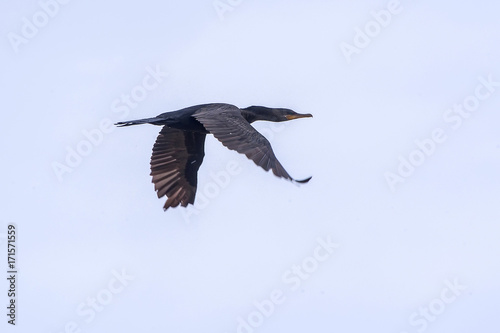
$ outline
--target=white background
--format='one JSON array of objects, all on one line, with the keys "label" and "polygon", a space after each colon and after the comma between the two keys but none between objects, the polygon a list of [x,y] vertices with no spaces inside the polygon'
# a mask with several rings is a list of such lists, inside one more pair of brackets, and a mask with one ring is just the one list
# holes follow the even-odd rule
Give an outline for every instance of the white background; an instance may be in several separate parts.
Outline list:
[{"label": "white background", "polygon": [[[18,314],[16,327],[6,324],[7,284],[2,282],[2,332],[329,332],[497,332],[500,289],[499,243],[500,145],[500,85],[495,88],[455,130],[445,118],[452,106],[473,100],[481,77],[500,83],[500,6],[492,1],[475,2],[402,0],[383,28],[373,17],[388,7],[387,1],[232,1],[231,10],[218,14],[211,0],[90,3],[76,0],[52,8],[52,17],[43,14],[42,1],[3,2],[0,7],[2,119],[0,123],[2,210],[0,218],[4,254],[6,226],[13,222],[18,226]],[[147,117],[192,105],[212,102],[283,107],[315,115],[278,126],[255,124],[271,141],[277,156],[292,176],[299,179],[313,175],[311,182],[300,187],[264,172],[243,156],[228,150],[212,137],[207,137],[205,160],[199,172],[198,201],[203,193],[210,201],[202,206],[162,210],[165,199],[157,199],[149,175],[149,158],[159,127],[143,126],[115,129],[103,135],[71,170],[57,176],[53,165],[66,165],[68,151],[86,144],[83,131],[95,131],[104,119],[114,122]],[[149,69],[159,68],[169,75],[125,116],[112,107],[115,102],[141,85]],[[386,178],[388,171],[397,175],[401,160],[412,156],[425,158],[391,190]],[[305,262],[311,272],[296,291],[283,278],[291,267]],[[255,303],[269,299],[273,290],[282,291],[284,301],[266,316],[257,313]],[[312,257],[320,239],[330,238],[340,246],[321,263]],[[438,128],[447,137],[425,156],[414,140],[427,141]],[[115,274],[124,271],[133,278],[115,295],[108,290]],[[13,34],[23,38],[22,27],[33,20],[38,19],[38,31],[18,45],[12,42]],[[238,173],[219,186],[211,175],[224,172],[229,162],[238,166]],[[91,299],[97,299],[99,310],[91,317],[77,311]],[[372,29],[367,45],[359,45],[359,30]],[[358,35],[358,52],[347,56],[340,46],[354,45]],[[446,281],[467,287],[456,294],[450,293]],[[255,326],[239,327],[239,317],[247,321],[250,315]],[[429,318],[420,314],[431,306]],[[6,254],[0,256],[5,268]]]}]

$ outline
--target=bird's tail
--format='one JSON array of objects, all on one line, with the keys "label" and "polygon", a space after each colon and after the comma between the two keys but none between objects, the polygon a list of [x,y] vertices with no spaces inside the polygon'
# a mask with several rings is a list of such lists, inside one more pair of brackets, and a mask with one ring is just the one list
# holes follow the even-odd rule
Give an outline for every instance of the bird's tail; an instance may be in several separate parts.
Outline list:
[{"label": "bird's tail", "polygon": [[148,118],[136,120],[127,121],[115,123],[116,126],[121,127],[129,126],[133,125],[146,124],[146,123],[151,124],[156,124],[159,120],[159,119],[155,117],[156,118]]}]

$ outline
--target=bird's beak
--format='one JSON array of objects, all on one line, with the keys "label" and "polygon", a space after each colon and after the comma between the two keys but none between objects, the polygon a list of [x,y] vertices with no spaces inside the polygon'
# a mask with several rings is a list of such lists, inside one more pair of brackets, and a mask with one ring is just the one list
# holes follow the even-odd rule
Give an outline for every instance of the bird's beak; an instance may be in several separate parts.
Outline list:
[{"label": "bird's beak", "polygon": [[286,115],[286,118],[289,120],[297,119],[302,118],[313,117],[312,114],[296,114],[292,115]]}]

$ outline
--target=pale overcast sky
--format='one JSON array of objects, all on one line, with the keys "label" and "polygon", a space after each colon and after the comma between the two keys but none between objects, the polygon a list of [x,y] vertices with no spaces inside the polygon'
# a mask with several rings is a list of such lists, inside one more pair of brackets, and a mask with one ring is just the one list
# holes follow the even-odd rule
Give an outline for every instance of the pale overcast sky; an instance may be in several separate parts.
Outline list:
[{"label": "pale overcast sky", "polygon": [[[207,333],[336,332],[414,333],[419,332],[496,333],[500,291],[500,205],[500,66],[500,5],[490,1],[470,3],[451,1],[316,1],[210,0],[89,3],[75,0],[42,0],[0,4],[3,118],[0,124],[2,160],[2,214],[0,218],[3,270],[7,278],[6,248],[8,224],[17,226],[16,299],[8,297],[8,280],[1,284],[2,332],[203,332]],[[196,206],[162,211],[165,199],[157,199],[149,174],[150,152],[160,128],[149,125],[115,129],[111,123],[151,116],[197,104],[214,102],[291,108],[315,117],[281,124],[258,123],[254,126],[268,137],[278,158],[294,178],[314,177],[300,187],[263,171],[243,156],[228,150],[210,135],[206,141],[206,156],[200,171]],[[16,305],[15,329],[8,321],[6,305],[13,299]]]}]

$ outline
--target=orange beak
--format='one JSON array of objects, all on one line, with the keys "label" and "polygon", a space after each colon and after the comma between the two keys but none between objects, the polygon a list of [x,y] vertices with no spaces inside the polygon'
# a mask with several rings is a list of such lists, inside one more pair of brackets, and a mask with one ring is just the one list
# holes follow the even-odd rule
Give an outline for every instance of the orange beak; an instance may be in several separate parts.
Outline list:
[{"label": "orange beak", "polygon": [[312,114],[296,114],[292,115],[286,115],[286,118],[289,120],[297,119],[302,118],[313,117]]}]

